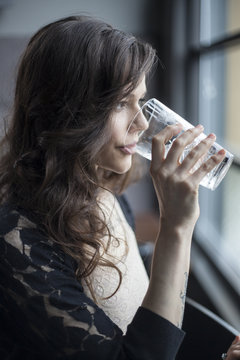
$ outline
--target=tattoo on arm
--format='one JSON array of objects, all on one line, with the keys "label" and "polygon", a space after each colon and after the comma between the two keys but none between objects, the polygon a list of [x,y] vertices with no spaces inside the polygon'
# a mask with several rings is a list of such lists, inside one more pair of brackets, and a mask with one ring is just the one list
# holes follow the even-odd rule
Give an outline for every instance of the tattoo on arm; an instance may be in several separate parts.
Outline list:
[{"label": "tattoo on arm", "polygon": [[179,322],[178,327],[180,328],[182,327],[184,312],[185,306],[186,294],[187,290],[188,276],[188,272],[185,272],[184,275],[185,279],[184,283],[184,287],[180,294],[181,302],[182,302],[181,307],[182,305],[181,321]]}]

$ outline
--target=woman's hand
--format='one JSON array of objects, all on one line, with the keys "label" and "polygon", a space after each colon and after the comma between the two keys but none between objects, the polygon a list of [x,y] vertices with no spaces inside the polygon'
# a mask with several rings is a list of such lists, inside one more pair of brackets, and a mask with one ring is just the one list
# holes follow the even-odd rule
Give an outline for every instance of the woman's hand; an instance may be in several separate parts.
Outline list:
[{"label": "woman's hand", "polygon": [[201,157],[205,155],[216,139],[215,135],[211,134],[194,147],[180,165],[180,159],[185,147],[193,142],[196,137],[203,131],[203,127],[199,125],[186,131],[175,140],[166,158],[164,158],[165,150],[165,145],[172,137],[177,135],[181,129],[181,126],[172,125],[167,127],[154,137],[152,143],[152,161],[150,170],[158,199],[159,204],[161,221],[170,226],[182,227],[181,226],[193,228],[199,215],[198,194],[199,184],[206,174],[210,172],[213,168],[223,160],[225,152],[222,150],[217,154],[213,156],[199,167],[199,169],[192,173],[191,170]]},{"label": "woman's hand", "polygon": [[233,342],[228,350],[226,358],[226,360],[239,360],[240,358],[240,335],[238,335]]},{"label": "woman's hand", "polygon": [[177,126],[168,126],[154,137],[152,143],[152,159],[150,171],[152,176],[159,204],[160,214],[160,227],[154,250],[149,288],[143,302],[143,306],[160,315],[180,327],[182,322],[190,261],[190,254],[192,234],[195,224],[199,215],[198,192],[199,184],[205,175],[213,169],[224,157],[225,152],[222,151],[212,157],[204,163],[195,171],[192,170],[194,166],[207,152],[215,140],[215,135],[211,134],[190,151],[181,164],[180,159],[185,147],[193,142],[196,137],[203,131],[203,127],[198,126],[189,130],[178,136],[165,158],[165,144],[180,132],[181,127]]}]

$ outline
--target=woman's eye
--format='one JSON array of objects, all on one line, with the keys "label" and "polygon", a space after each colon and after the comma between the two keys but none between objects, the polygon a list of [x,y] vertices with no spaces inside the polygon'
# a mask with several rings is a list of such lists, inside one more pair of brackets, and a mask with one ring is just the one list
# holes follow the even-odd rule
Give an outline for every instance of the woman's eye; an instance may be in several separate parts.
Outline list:
[{"label": "woman's eye", "polygon": [[119,111],[126,107],[127,103],[126,101],[122,101],[118,103],[116,107],[116,110]]},{"label": "woman's eye", "polygon": [[142,107],[146,101],[146,99],[145,98],[141,98],[139,101],[140,108],[141,107]]}]

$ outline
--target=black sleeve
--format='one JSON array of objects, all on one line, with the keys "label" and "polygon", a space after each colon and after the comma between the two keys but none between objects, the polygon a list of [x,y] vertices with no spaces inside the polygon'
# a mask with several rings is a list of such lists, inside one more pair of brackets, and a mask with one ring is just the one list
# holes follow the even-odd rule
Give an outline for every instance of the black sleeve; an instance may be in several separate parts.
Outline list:
[{"label": "black sleeve", "polygon": [[[2,340],[2,351],[13,353],[11,359],[36,359],[93,360],[173,360],[182,341],[184,333],[169,322],[152,312],[142,307],[139,308],[125,335],[121,331],[91,299],[86,296],[80,283],[75,277],[72,259],[61,252],[57,246],[46,240],[40,231],[22,218],[15,214],[11,214],[11,222],[15,223],[15,227],[4,225],[4,231],[1,231],[0,246],[0,314],[1,332],[5,334]],[[3,229],[0,222],[0,229]]]}]

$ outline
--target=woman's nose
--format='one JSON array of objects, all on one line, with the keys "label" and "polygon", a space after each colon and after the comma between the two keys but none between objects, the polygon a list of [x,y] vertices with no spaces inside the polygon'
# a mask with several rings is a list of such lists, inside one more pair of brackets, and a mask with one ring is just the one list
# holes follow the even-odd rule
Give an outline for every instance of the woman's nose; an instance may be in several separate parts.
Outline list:
[{"label": "woman's nose", "polygon": [[137,114],[136,114],[132,123],[132,129],[133,127],[135,131],[143,131],[147,129],[149,125],[148,126],[148,122],[142,111],[143,110],[139,110]]}]

